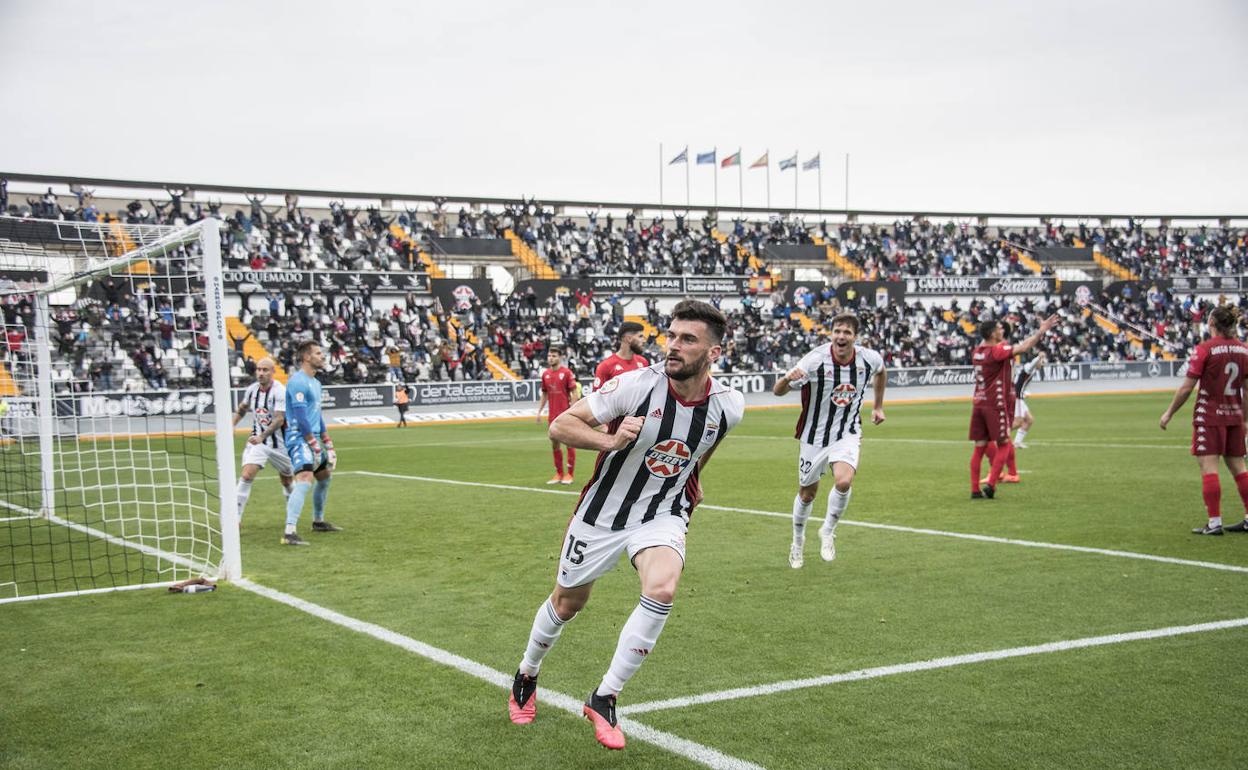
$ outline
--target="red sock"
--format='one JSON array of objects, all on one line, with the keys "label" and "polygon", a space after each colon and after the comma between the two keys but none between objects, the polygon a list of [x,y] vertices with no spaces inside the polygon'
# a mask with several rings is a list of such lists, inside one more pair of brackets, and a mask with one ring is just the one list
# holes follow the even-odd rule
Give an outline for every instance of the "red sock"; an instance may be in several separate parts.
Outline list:
[{"label": "red sock", "polygon": [[986,452],[987,447],[976,445],[973,450],[970,466],[971,478],[971,488],[973,492],[980,492],[980,474],[982,467],[982,461]]},{"label": "red sock", "polygon": [[1248,470],[1235,476],[1234,478],[1241,500],[1244,504],[1245,508],[1245,515],[1248,519]]},{"label": "red sock", "polygon": [[997,448],[997,444],[989,442],[985,447],[985,453],[990,465],[995,459]]},{"label": "red sock", "polygon": [[575,458],[576,458],[574,447],[569,446],[567,449],[567,475],[574,475]]},{"label": "red sock", "polygon": [[998,446],[992,461],[988,484],[995,487],[1000,478],[1002,469],[1004,467],[1012,449],[1012,444]]},{"label": "red sock", "polygon": [[1017,476],[1016,454],[1014,445],[1011,442],[1008,446],[1007,465],[1009,474],[1013,476]]},{"label": "red sock", "polygon": [[1209,518],[1220,517],[1220,496],[1221,492],[1218,474],[1214,473],[1212,474],[1202,474],[1202,493]]},{"label": "red sock", "polygon": [[563,475],[563,460],[562,449],[557,448],[553,450],[553,454],[554,464],[556,471],[559,475]]}]

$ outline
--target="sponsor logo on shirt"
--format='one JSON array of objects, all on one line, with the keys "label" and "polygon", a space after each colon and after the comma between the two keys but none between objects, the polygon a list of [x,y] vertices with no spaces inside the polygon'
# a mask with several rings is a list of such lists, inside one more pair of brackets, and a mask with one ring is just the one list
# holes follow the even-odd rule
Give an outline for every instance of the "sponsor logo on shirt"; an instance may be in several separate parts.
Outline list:
[{"label": "sponsor logo on shirt", "polygon": [[652,475],[661,478],[670,478],[676,476],[689,464],[692,452],[686,443],[677,439],[668,439],[654,445],[646,451],[644,461],[647,468]]}]

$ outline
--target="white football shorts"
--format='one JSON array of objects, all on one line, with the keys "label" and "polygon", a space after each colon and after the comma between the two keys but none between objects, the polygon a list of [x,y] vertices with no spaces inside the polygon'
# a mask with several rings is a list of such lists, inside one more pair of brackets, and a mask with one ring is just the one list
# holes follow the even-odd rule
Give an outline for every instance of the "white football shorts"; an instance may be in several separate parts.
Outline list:
[{"label": "white football shorts", "polygon": [[1031,414],[1024,398],[1018,398],[1015,403],[1014,416],[1016,418],[1022,418]]},{"label": "white football shorts", "polygon": [[258,445],[247,443],[245,447],[242,459],[243,466],[253,464],[263,468],[271,461],[279,474],[288,476],[293,474],[291,461],[284,446],[275,448],[271,446],[262,444]]},{"label": "white football shorts", "polygon": [[574,518],[570,523],[562,543],[557,578],[558,585],[571,588],[592,582],[611,570],[625,552],[631,561],[642,549],[658,546],[667,546],[675,550],[684,562],[687,525],[681,517],[661,513],[648,522],[629,529],[615,531],[589,525],[579,518]]},{"label": "white football shorts", "polygon": [[849,434],[825,447],[800,442],[798,472],[799,486],[810,486],[816,483],[827,471],[833,463],[844,462],[857,469],[859,460],[861,438],[860,434]]}]

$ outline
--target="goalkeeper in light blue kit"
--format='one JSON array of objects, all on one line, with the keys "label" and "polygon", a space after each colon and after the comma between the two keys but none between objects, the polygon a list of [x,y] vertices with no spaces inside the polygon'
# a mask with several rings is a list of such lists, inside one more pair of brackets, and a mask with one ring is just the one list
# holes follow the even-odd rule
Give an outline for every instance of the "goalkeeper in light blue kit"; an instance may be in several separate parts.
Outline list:
[{"label": "goalkeeper in light blue kit", "polygon": [[297,534],[297,526],[308,492],[313,491],[313,532],[336,532],[342,529],[324,520],[324,511],[332,471],[336,464],[336,454],[326,430],[321,411],[322,384],[314,376],[324,365],[324,352],[314,339],[301,342],[296,351],[297,371],[291,375],[286,385],[286,448],[296,475],[287,503],[286,527],[281,542],[286,545],[309,545]]}]

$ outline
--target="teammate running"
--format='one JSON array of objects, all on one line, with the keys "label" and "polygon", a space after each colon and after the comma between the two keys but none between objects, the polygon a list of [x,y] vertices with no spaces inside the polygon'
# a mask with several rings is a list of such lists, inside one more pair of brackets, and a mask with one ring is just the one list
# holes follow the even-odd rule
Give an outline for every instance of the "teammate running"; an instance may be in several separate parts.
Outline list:
[{"label": "teammate running", "polygon": [[1193,415],[1192,455],[1196,456],[1202,476],[1202,493],[1208,516],[1207,524],[1191,531],[1199,535],[1223,535],[1220,507],[1221,490],[1218,474],[1218,457],[1222,458],[1233,476],[1240,496],[1245,506],[1245,520],[1226,527],[1225,531],[1248,534],[1248,473],[1245,466],[1245,376],[1248,371],[1248,346],[1236,337],[1240,313],[1234,306],[1219,306],[1210,314],[1211,338],[1199,344],[1189,362],[1184,380],[1175,393],[1170,405],[1160,418],[1160,426],[1163,430],[1195,389],[1199,388]]},{"label": "teammate running", "polygon": [[775,396],[785,396],[794,385],[801,388],[802,409],[794,436],[799,441],[798,492],[793,502],[793,535],[788,562],[793,569],[802,568],[804,560],[805,525],[811,514],[820,479],[831,468],[835,484],[828,497],[828,512],[819,531],[822,560],[835,560],[835,529],[848,504],[859,459],[861,440],[861,408],[869,383],[873,386],[872,423],[878,425],[885,421],[883,406],[886,378],[884,363],[880,353],[855,344],[860,321],[854,314],[840,314],[831,323],[831,343],[808,353],[773,386]]},{"label": "teammate running", "polygon": [[243,452],[241,477],[237,486],[237,512],[240,523],[250,494],[253,481],[259,471],[272,461],[277,472],[286,498],[291,494],[292,466],[285,448],[285,385],[274,380],[275,362],[267,356],[256,363],[256,381],[247,387],[234,415],[233,423],[236,427],[249,411],[253,414],[253,427]]},{"label": "teammate running", "polygon": [[[1057,315],[1053,315],[1041,321],[1039,330],[1021,343],[1012,346],[1004,341],[1005,330],[1001,322],[993,320],[983,321],[978,328],[983,342],[973,350],[972,359],[975,369],[975,387],[969,437],[975,443],[970,466],[972,499],[994,498],[996,485],[1012,449],[1009,432],[1010,422],[1014,410],[1011,374],[1013,356],[1022,354],[1033,348],[1058,321]],[[981,485],[980,473],[984,456],[988,450],[989,441],[996,445],[987,482]]]},{"label": "teammate running", "polygon": [[[595,581],[611,570],[625,552],[640,576],[640,602],[623,625],[609,669],[582,709],[593,724],[597,741],[611,749],[623,749],[626,740],[616,721],[616,696],[652,651],[669,615],[685,559],[686,532],[693,509],[702,499],[699,477],[719,443],[743,418],[744,396],[710,377],[710,365],[719,358],[727,323],[723,315],[710,304],[688,299],[675,306],[669,331],[666,361],[613,378],[552,422],[549,434],[563,443],[600,452],[594,473],[583,491],[565,535],[554,590],[537,611],[509,699],[510,721],[522,725],[534,720],[536,708],[536,682],[542,662],[565,626],[586,604]],[[609,425],[609,433],[595,430],[598,425]]]},{"label": "teammate running", "polygon": [[644,327],[639,323],[625,320],[618,329],[618,342],[616,352],[604,359],[596,369],[592,390],[596,390],[612,378],[625,372],[647,367],[649,363],[645,357],[640,354],[644,351],[645,338]]},{"label": "teammate running", "polygon": [[[536,418],[539,425],[542,419],[541,412],[549,404],[548,419],[551,423],[573,403],[577,400],[576,392],[578,384],[571,370],[562,364],[562,349],[552,346],[548,352],[548,368],[541,373],[541,395]],[[554,464],[556,473],[546,484],[570,484],[574,481],[575,450],[570,444],[567,448],[567,470],[565,474],[562,450],[562,445],[553,436],[551,440]]]},{"label": "teammate running", "polygon": [[285,531],[281,543],[288,545],[309,545],[297,533],[297,526],[307,494],[314,482],[312,531],[317,532],[338,532],[342,529],[324,520],[324,510],[332,471],[336,464],[336,453],[325,427],[321,411],[322,384],[314,377],[324,364],[324,352],[317,342],[308,339],[298,345],[295,358],[300,367],[288,380],[286,388],[286,412],[290,425],[286,433],[286,448],[296,475],[291,495],[288,499]]}]

